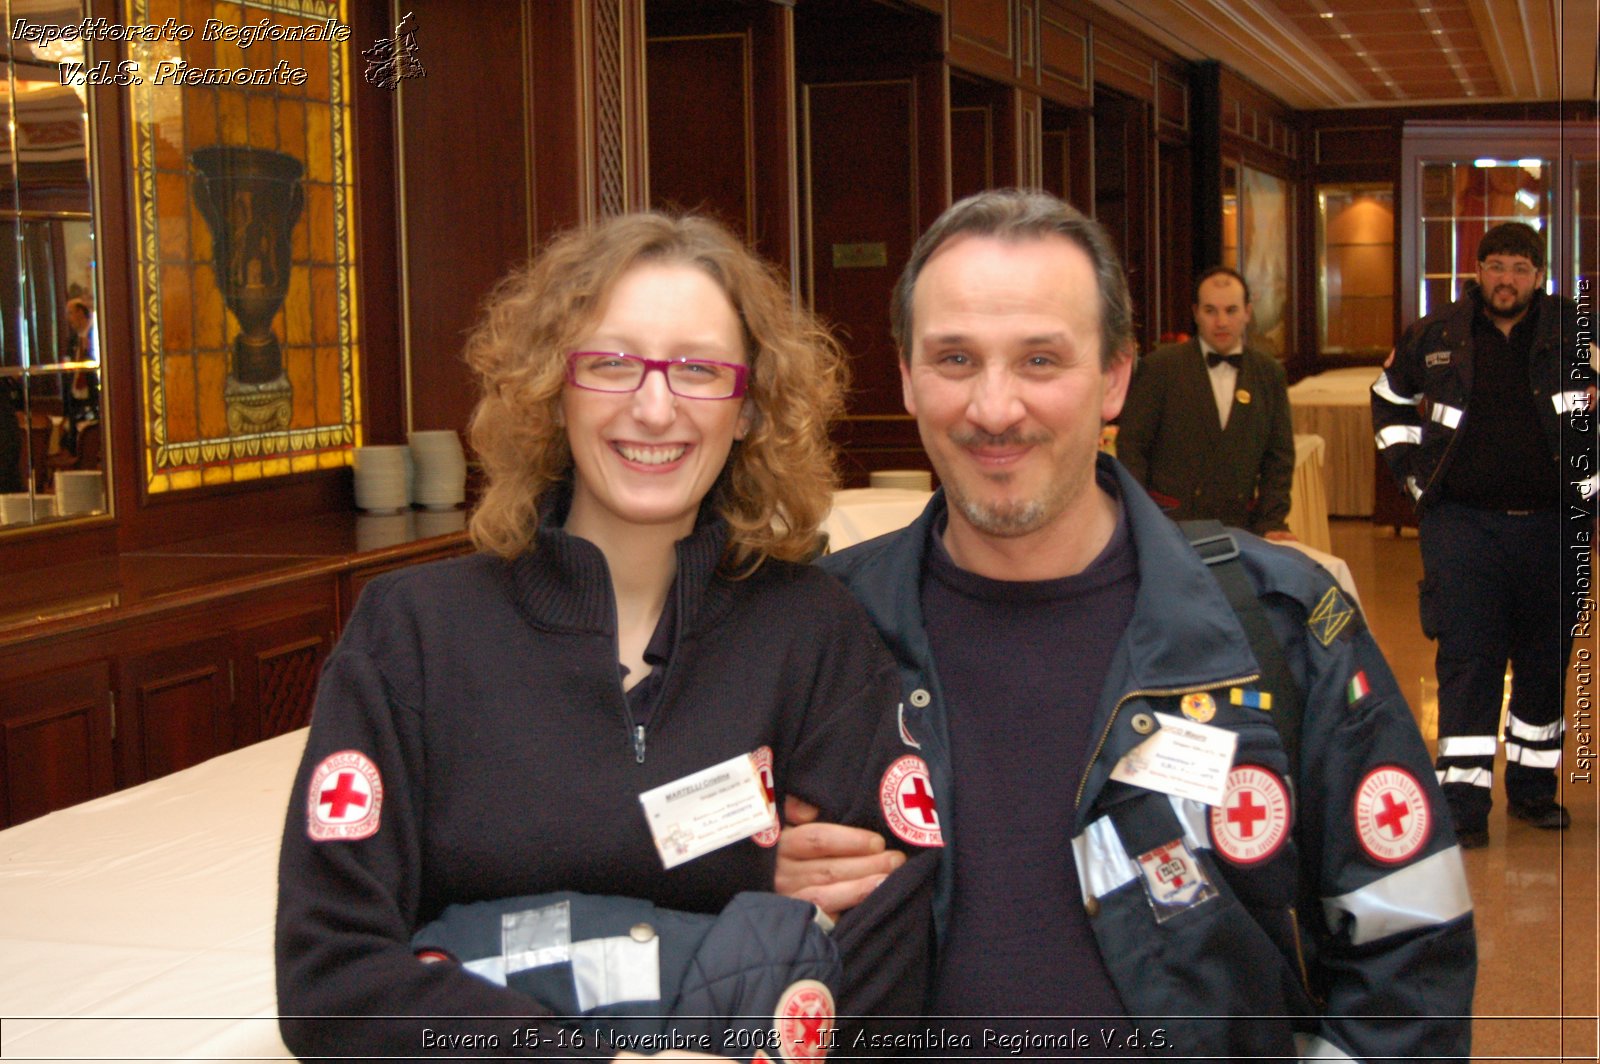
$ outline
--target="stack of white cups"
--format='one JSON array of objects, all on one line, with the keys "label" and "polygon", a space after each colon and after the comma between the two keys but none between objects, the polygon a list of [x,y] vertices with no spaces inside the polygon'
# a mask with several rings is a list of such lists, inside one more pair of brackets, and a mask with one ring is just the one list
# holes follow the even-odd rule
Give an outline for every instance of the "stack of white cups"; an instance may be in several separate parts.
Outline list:
[{"label": "stack of white cups", "polygon": [[429,510],[440,511],[452,509],[464,502],[467,465],[460,438],[454,430],[429,430],[409,433],[410,449],[416,471],[413,501]]},{"label": "stack of white cups", "polygon": [[354,454],[354,476],[356,505],[359,509],[373,513],[394,513],[408,508],[411,501],[411,451],[402,444],[356,447]]}]

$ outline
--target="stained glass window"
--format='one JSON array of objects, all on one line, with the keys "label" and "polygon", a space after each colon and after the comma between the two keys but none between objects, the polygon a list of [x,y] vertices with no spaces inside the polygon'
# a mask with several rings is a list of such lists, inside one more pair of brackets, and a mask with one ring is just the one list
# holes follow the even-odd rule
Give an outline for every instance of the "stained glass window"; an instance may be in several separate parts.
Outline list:
[{"label": "stained glass window", "polygon": [[350,40],[344,0],[135,0],[128,7],[130,23],[181,28],[128,46],[141,81],[129,86],[134,174],[146,486],[153,493],[347,465],[361,434],[349,102],[352,54],[363,43]]}]

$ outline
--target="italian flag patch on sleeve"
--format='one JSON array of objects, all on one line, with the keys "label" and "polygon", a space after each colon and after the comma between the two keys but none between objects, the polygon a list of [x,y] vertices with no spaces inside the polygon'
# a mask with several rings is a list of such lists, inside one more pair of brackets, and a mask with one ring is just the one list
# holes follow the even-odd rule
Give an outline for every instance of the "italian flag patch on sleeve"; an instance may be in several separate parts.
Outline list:
[{"label": "italian flag patch on sleeve", "polygon": [[1347,687],[1347,704],[1353,705],[1369,694],[1371,689],[1364,672],[1359,670],[1349,681]]}]

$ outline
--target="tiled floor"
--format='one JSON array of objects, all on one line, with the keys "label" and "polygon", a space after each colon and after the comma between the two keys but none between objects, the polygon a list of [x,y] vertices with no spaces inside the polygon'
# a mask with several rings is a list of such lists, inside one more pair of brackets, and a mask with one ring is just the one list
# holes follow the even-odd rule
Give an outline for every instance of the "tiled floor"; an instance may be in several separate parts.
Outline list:
[{"label": "tiled floor", "polygon": [[[1479,954],[1479,972],[1474,1011],[1474,1060],[1596,1060],[1600,983],[1596,965],[1600,947],[1600,894],[1597,890],[1597,855],[1600,851],[1600,784],[1571,782],[1567,777],[1576,757],[1573,721],[1578,676],[1570,674],[1567,706],[1568,734],[1561,799],[1572,812],[1574,823],[1568,832],[1544,832],[1505,818],[1503,793],[1497,786],[1488,847],[1464,854],[1475,906]],[[1415,535],[1396,537],[1387,529],[1376,530],[1366,521],[1334,520],[1332,530],[1333,552],[1348,562],[1370,624],[1432,745],[1433,644],[1422,636],[1416,612],[1416,586],[1422,571]],[[1597,661],[1600,655],[1592,639],[1586,645]],[[1592,698],[1593,680],[1585,694]]]}]

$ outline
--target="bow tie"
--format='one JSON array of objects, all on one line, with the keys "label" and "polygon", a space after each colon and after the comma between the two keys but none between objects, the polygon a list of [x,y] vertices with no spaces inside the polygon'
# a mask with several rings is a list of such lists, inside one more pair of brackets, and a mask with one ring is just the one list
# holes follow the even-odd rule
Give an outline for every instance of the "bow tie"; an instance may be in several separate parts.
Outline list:
[{"label": "bow tie", "polygon": [[1242,353],[1227,355],[1220,354],[1216,352],[1206,352],[1206,359],[1208,368],[1214,368],[1223,362],[1227,362],[1237,370],[1242,366]]}]

